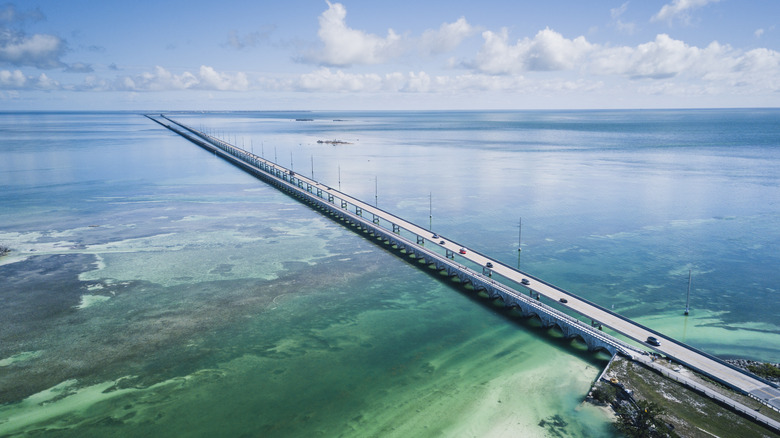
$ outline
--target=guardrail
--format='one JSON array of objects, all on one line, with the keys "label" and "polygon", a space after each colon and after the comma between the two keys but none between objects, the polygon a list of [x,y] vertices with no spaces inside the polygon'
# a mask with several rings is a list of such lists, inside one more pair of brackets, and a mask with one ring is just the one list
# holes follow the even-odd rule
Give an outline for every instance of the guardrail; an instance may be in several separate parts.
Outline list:
[{"label": "guardrail", "polygon": [[[338,197],[342,203],[342,208],[338,208],[334,201],[327,201],[319,195],[310,192],[311,187],[321,185],[314,180],[294,174],[291,170],[239,148],[235,147],[224,141],[188,127],[161,114],[164,119],[176,125],[198,138],[196,138],[171,126],[167,126],[148,116],[152,120],[178,133],[205,148],[222,151],[221,156],[259,177],[282,187],[289,192],[305,197],[311,202],[318,204],[337,214],[346,216],[352,221],[357,222],[390,240],[394,240],[430,258],[462,272],[483,283],[488,283],[495,289],[553,318],[566,324],[575,325],[597,339],[612,346],[628,355],[632,352],[642,355],[645,351],[598,330],[572,316],[525,296],[514,289],[466,266],[428,249],[404,237],[399,233],[380,226],[377,222],[368,220],[346,208],[346,198],[353,199],[330,187],[323,185],[329,192],[333,192],[343,195]],[[580,300],[587,304],[683,347],[775,388],[779,386],[744,371],[720,359],[635,322],[632,320],[529,274],[523,273],[534,280]],[[711,378],[741,392],[771,408],[777,410],[765,401],[717,377],[697,369],[679,358],[673,358],[679,362],[699,371]],[[303,189],[300,185],[305,180],[309,189]],[[277,174],[268,171],[260,167],[276,170]],[[390,217],[396,217],[380,209],[375,210],[385,213]],[[299,185],[293,184],[293,177],[299,181]],[[279,176],[289,176],[289,180]],[[353,203],[354,208],[360,208]]]},{"label": "guardrail", "polygon": [[[289,174],[289,169],[285,168],[218,139],[188,127],[166,117],[162,116],[169,121],[197,136],[242,161],[244,165],[251,165],[254,174],[260,172],[267,178],[271,178],[288,189],[316,204],[320,205],[335,213],[348,217],[351,221],[356,222],[389,240],[395,240],[414,251],[460,272],[490,286],[504,294],[522,302],[533,309],[538,313],[544,314],[564,324],[574,325],[594,338],[614,347],[625,354],[635,353],[642,354],[644,351],[598,330],[574,317],[537,301],[526,296],[514,289],[460,263],[452,260],[374,222],[368,220],[362,216],[347,209],[339,208],[333,203],[280,177],[257,166],[261,163],[279,170],[284,174]],[[313,184],[318,185],[316,181],[305,178]],[[299,175],[298,179],[303,180]]]},{"label": "guardrail", "polygon": [[[774,420],[736,401],[690,379],[681,376],[660,365],[650,362],[641,362],[645,365],[668,378],[672,379],[720,403],[725,405],[738,412],[767,427],[776,431],[780,431],[780,422]],[[752,396],[751,393],[746,395]],[[762,401],[754,397],[758,401]]]}]

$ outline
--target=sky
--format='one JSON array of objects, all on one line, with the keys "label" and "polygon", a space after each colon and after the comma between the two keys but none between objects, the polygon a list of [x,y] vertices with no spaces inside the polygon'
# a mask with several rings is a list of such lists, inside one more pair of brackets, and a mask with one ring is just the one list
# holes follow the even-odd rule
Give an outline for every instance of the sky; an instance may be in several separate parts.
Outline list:
[{"label": "sky", "polygon": [[0,4],[0,110],[405,110],[780,107],[780,1],[774,0],[546,0],[445,0],[343,1],[307,0],[132,0],[27,0]]}]

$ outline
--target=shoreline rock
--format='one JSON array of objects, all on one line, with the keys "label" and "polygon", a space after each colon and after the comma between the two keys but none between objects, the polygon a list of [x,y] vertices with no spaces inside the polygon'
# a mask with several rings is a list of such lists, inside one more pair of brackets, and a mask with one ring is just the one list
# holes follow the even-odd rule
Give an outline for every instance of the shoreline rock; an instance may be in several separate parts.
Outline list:
[{"label": "shoreline rock", "polygon": [[778,384],[780,384],[780,375],[774,376],[757,373],[756,370],[768,366],[771,370],[772,366],[776,370],[780,370],[780,363],[774,363],[743,359],[726,359],[725,361],[730,364],[745,371],[750,372],[768,381]]}]

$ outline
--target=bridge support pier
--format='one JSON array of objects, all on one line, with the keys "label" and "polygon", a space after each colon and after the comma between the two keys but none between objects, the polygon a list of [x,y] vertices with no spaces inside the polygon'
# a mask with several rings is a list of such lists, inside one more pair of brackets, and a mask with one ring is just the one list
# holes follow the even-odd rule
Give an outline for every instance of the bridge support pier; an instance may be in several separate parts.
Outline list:
[{"label": "bridge support pier", "polygon": [[[462,283],[465,288],[475,290],[493,300],[501,300],[504,306],[517,309],[524,317],[537,316],[544,327],[558,327],[566,338],[582,338],[590,350],[603,349],[613,354],[618,350],[631,350],[630,346],[594,328],[602,324],[592,319],[590,325],[540,302],[541,294],[527,287],[530,297],[492,279],[492,269],[484,267],[480,272],[454,260],[454,252],[445,248],[445,256],[424,247],[423,231],[408,230],[405,234],[415,234],[416,241],[402,235],[400,226],[391,222],[395,218],[390,214],[379,216],[374,212],[371,221],[363,217],[363,209],[354,204],[354,213],[349,209],[348,196],[340,197],[340,209],[335,202],[335,197],[329,188],[322,189],[310,179],[296,176],[292,171],[277,168],[269,162],[265,162],[225,143],[209,140],[203,134],[172,121],[196,136],[168,127],[193,142],[210,151],[218,152],[220,156],[295,198],[326,212],[334,219],[342,222],[355,232],[369,233],[377,239],[418,261],[420,265],[425,264],[450,277],[453,281]],[[392,226],[392,230],[380,225],[380,218]],[[323,194],[327,191],[327,204],[323,198]],[[312,191],[316,185],[316,196]],[[205,139],[208,144],[198,139]]]}]

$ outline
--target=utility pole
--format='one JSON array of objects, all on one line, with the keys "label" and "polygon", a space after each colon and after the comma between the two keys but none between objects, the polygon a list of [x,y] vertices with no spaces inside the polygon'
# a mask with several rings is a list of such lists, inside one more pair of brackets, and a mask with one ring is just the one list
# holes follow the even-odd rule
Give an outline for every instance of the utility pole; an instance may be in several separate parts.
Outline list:
[{"label": "utility pole", "polygon": [[432,192],[429,192],[429,230],[432,230]]},{"label": "utility pole", "polygon": [[520,269],[520,265],[521,253],[522,249],[521,245],[522,239],[521,241],[522,231],[522,219],[520,216],[519,221],[518,230],[519,228],[518,235],[518,269]]},{"label": "utility pole", "polygon": [[693,270],[689,269],[689,277],[687,293],[686,302],[686,307],[684,313],[685,317],[689,315],[689,304],[690,294],[692,279],[692,271]]}]

